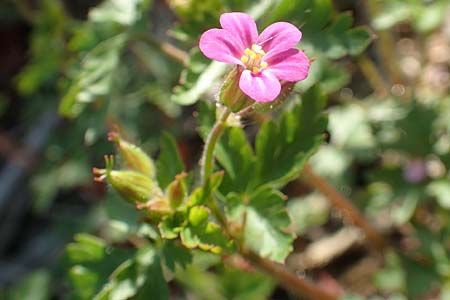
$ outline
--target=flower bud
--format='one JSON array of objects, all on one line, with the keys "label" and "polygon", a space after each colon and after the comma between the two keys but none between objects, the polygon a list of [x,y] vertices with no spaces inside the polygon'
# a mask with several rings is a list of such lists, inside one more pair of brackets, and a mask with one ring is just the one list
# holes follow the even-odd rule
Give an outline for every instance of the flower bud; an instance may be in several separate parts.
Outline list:
[{"label": "flower bud", "polygon": [[172,214],[173,212],[169,205],[169,204],[166,198],[162,197],[155,197],[150,201],[137,205],[137,209],[145,210],[147,216],[150,221],[154,223],[159,223],[164,217]]},{"label": "flower bud", "polygon": [[180,205],[184,200],[186,196],[187,192],[186,183],[185,185],[184,179],[187,175],[188,174],[183,172],[177,175],[176,176],[174,181],[173,181],[167,186],[166,191],[166,195],[168,199],[170,205],[172,209],[177,209]]},{"label": "flower bud", "polygon": [[93,173],[98,176],[93,179],[96,181],[103,181],[106,179],[113,187],[124,199],[133,204],[146,202],[151,198],[154,189],[152,180],[148,177],[141,173],[129,170],[112,170],[114,162],[113,156],[105,156],[106,169],[101,169],[93,168]]},{"label": "flower bud", "polygon": [[155,178],[155,167],[152,159],[140,148],[133,144],[126,141],[122,138],[118,132],[112,132],[108,133],[108,140],[112,141],[118,146],[120,153],[124,160],[126,164],[130,169],[143,174],[151,178]]},{"label": "flower bud", "polygon": [[237,112],[251,105],[254,101],[247,96],[239,87],[239,82],[241,75],[242,71],[241,67],[237,66],[229,73],[225,79],[223,84],[219,92],[219,101],[227,107],[233,112]]}]

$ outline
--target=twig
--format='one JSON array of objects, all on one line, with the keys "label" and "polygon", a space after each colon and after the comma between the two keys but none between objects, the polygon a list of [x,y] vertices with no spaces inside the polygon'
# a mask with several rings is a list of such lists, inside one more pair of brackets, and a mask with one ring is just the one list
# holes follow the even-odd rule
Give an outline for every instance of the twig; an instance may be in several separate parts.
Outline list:
[{"label": "twig", "polygon": [[386,246],[386,242],[379,232],[366,221],[364,217],[352,203],[340,193],[323,178],[315,174],[310,165],[306,165],[304,169],[304,177],[307,183],[326,196],[333,206],[337,208],[346,218],[356,225],[363,229],[369,242],[378,250],[381,251]]},{"label": "twig", "polygon": [[[376,31],[379,39],[378,48],[381,60],[387,73],[391,83],[398,84],[403,84],[401,75],[397,67],[398,65],[397,54],[393,37],[391,31],[387,30]],[[378,1],[372,0],[364,1],[369,20],[373,20],[375,16],[380,10]]]},{"label": "twig", "polygon": [[377,68],[373,62],[365,54],[361,54],[356,60],[359,67],[364,76],[368,81],[371,86],[374,90],[379,96],[384,97],[389,94],[389,87]]},{"label": "twig", "polygon": [[158,49],[163,52],[163,53],[169,57],[174,59],[184,65],[187,65],[189,58],[189,54],[185,51],[176,47],[168,42],[160,40],[157,38],[149,34],[138,34],[137,38]]},{"label": "twig", "polygon": [[277,280],[283,287],[299,296],[303,296],[311,300],[337,300],[339,295],[332,295],[322,289],[311,282],[299,277],[282,265],[270,261],[250,251],[241,250],[242,256],[248,260],[258,268],[264,271]]}]

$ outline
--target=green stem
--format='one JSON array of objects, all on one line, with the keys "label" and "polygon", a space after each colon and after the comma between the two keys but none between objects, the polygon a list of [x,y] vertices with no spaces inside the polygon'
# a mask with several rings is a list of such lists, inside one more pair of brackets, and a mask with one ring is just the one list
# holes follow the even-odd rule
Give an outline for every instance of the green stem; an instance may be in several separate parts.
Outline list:
[{"label": "green stem", "polygon": [[227,119],[231,112],[228,108],[225,108],[221,115],[216,121],[207,138],[201,160],[201,180],[205,195],[206,199],[209,199],[207,204],[208,204],[217,219],[226,230],[227,226],[227,222],[223,214],[218,206],[214,200],[213,197],[209,197],[210,193],[211,193],[210,180],[212,173],[214,161],[214,153],[215,147],[225,127],[225,123]]},{"label": "green stem", "polygon": [[[299,295],[305,296],[309,299],[320,300],[337,300],[337,297],[326,292],[311,282],[298,277],[293,273],[288,270],[285,266],[274,263],[266,259],[261,257],[255,253],[245,249],[242,245],[242,241],[240,241],[239,253],[256,266],[269,274],[275,278],[287,289]],[[213,197],[208,197],[211,192],[210,179],[212,173],[214,162],[214,149],[225,127],[225,123],[228,117],[231,113],[230,109],[225,108],[221,115],[216,121],[207,138],[201,160],[201,179],[204,190],[204,193],[207,198],[207,203],[227,234],[230,238],[237,239],[229,231],[225,216],[218,206]]]},{"label": "green stem", "polygon": [[214,150],[218,140],[222,133],[225,127],[225,123],[228,117],[232,112],[226,108],[225,108],[220,117],[216,121],[206,140],[204,149],[201,160],[201,168],[202,166],[201,174],[201,178],[202,184],[205,189],[209,189],[209,183],[212,172],[214,159]]}]

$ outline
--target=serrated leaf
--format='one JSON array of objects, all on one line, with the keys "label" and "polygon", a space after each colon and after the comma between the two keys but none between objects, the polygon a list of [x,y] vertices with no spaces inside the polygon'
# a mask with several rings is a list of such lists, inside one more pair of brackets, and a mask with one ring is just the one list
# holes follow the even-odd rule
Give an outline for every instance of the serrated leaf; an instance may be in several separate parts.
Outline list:
[{"label": "serrated leaf", "polygon": [[95,101],[98,97],[107,96],[110,90],[115,71],[120,61],[120,55],[127,37],[123,34],[119,34],[100,43],[85,56],[78,72],[68,90],[62,100],[59,107],[59,111],[63,116],[72,118],[77,116],[83,109],[86,104]]},{"label": "serrated leaf", "polygon": [[290,219],[284,206],[284,202],[285,196],[280,192],[267,187],[264,187],[257,190],[249,196],[241,196],[232,193],[228,197],[227,202],[230,218],[239,224],[245,222],[244,233],[244,241],[245,245],[263,257],[279,262],[283,262],[286,257],[292,250],[292,246],[293,236],[284,231],[290,224]]},{"label": "serrated leaf", "polygon": [[318,50],[324,53],[329,59],[338,59],[346,55],[351,55],[353,56],[358,55],[365,50],[372,40],[372,36],[367,28],[362,26],[353,28],[351,28],[353,21],[353,17],[347,13],[339,14],[331,25],[320,32],[320,34],[311,34],[305,38],[306,40],[311,42],[315,50]]},{"label": "serrated leaf", "polygon": [[225,170],[225,175],[224,180],[221,186],[221,192],[226,193],[231,191],[238,192],[243,192],[248,186],[248,182],[254,167],[255,161],[253,150],[247,140],[247,138],[242,128],[233,127],[227,129],[222,136],[221,141],[217,148],[217,154],[218,160]]},{"label": "serrated leaf", "polygon": [[256,137],[256,167],[252,185],[258,186],[264,184],[269,184],[275,187],[282,186],[297,176],[306,160],[316,151],[322,140],[322,136],[327,124],[326,118],[322,114],[322,110],[325,104],[326,99],[318,88],[314,87],[304,94],[301,105],[297,105],[293,110],[285,113],[277,124],[273,122],[266,122],[261,128]]},{"label": "serrated leaf", "polygon": [[122,300],[131,299],[142,300],[146,299],[165,300],[169,300],[169,293],[167,284],[164,278],[161,266],[160,257],[152,247],[146,247],[139,250],[133,258],[127,260],[123,263],[111,274],[109,283],[92,299],[97,300]]},{"label": "serrated leaf", "polygon": [[167,267],[174,273],[176,265],[180,266],[180,267],[184,268],[191,263],[192,257],[191,253],[185,248],[175,242],[169,241],[165,241],[162,250],[162,257]]},{"label": "serrated leaf", "polygon": [[185,167],[178,151],[175,139],[171,135],[167,133],[163,133],[160,140],[161,148],[161,153],[157,160],[156,164],[157,168],[157,180],[161,188],[166,188],[167,186],[175,177],[177,175],[184,171]]},{"label": "serrated leaf", "polygon": [[225,236],[218,225],[214,223],[210,222],[211,223],[202,224],[199,226],[191,226],[184,228],[180,235],[182,243],[186,247],[190,249],[197,248],[214,253],[221,253],[225,250],[229,250],[233,247],[233,243]]}]

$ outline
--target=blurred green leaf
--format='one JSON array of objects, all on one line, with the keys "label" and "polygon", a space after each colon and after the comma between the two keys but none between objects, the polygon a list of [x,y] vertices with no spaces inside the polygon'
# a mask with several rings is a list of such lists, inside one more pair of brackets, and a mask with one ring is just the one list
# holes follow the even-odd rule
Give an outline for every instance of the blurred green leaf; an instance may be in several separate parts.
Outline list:
[{"label": "blurred green leaf", "polygon": [[89,11],[89,19],[94,22],[115,22],[122,25],[131,25],[138,20],[141,16],[142,10],[139,6],[145,5],[149,0],[130,0],[126,1],[118,0],[106,0],[98,6],[94,8]]},{"label": "blurred green leaf", "polygon": [[161,146],[160,155],[156,161],[157,173],[157,179],[160,187],[164,189],[170,183],[174,180],[175,176],[183,172],[185,168],[182,160],[178,151],[175,139],[171,135],[167,133],[163,133],[160,142]]},{"label": "blurred green leaf", "polygon": [[442,208],[446,209],[450,209],[450,182],[447,180],[443,179],[441,180],[437,180],[430,183],[427,187],[427,192],[431,195],[436,198],[438,203]]},{"label": "blurred green leaf", "polygon": [[262,187],[247,195],[240,196],[235,193],[230,193],[227,198],[227,205],[230,218],[239,224],[244,224],[243,236],[245,245],[260,255],[278,262],[283,262],[286,257],[292,250],[292,244],[293,238],[292,234],[286,233],[285,229],[289,226],[291,222],[284,205],[285,196],[280,192],[267,187]]},{"label": "blurred green leaf", "polygon": [[50,299],[51,295],[52,283],[52,279],[49,271],[45,270],[37,270],[28,275],[16,285],[14,287],[8,297],[9,300],[46,300]]},{"label": "blurred green leaf", "polygon": [[72,83],[66,94],[63,98],[60,104],[59,110],[62,115],[66,117],[76,117],[82,110],[87,103],[91,103],[99,98],[107,96],[111,90],[115,71],[120,61],[121,50],[125,43],[126,39],[125,35],[117,35],[99,44],[85,56],[75,79]]}]

